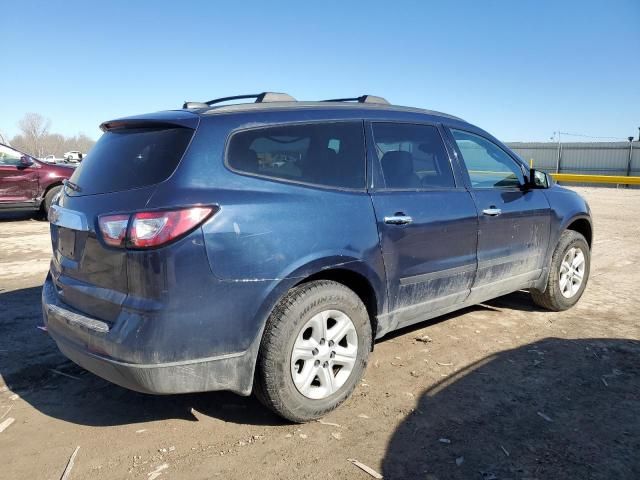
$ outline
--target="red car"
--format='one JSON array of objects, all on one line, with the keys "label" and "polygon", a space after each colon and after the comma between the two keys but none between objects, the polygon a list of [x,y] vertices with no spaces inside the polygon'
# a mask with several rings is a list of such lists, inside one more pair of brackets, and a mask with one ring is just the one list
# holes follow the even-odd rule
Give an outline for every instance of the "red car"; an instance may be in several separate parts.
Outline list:
[{"label": "red car", "polygon": [[70,178],[75,168],[61,165],[53,165],[42,162],[26,154],[4,144],[0,144],[0,211],[30,210],[47,212],[54,196],[61,190],[64,180]]}]

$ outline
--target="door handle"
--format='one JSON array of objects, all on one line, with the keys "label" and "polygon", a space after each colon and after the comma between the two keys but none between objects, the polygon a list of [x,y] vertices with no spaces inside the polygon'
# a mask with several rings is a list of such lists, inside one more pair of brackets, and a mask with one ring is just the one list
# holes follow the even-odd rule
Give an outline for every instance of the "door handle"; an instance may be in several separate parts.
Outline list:
[{"label": "door handle", "polygon": [[485,215],[490,216],[497,216],[501,214],[502,213],[501,209],[496,208],[492,206],[492,207],[485,209],[481,212]]},{"label": "door handle", "polygon": [[389,216],[385,216],[383,221],[387,224],[396,225],[404,225],[412,223],[413,220],[412,217],[400,214],[395,214],[397,215]]}]

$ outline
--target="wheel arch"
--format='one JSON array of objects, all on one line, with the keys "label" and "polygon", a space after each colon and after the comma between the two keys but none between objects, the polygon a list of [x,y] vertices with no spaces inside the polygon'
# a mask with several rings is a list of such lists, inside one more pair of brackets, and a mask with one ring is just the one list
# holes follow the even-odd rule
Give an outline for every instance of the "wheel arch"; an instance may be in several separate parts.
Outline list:
[{"label": "wheel arch", "polygon": [[590,249],[592,248],[593,236],[593,228],[590,215],[585,214],[581,214],[568,218],[566,221],[562,222],[560,228],[558,228],[554,242],[549,245],[543,272],[533,288],[543,293],[546,289],[546,285],[550,270],[550,265],[553,253],[560,238],[560,237],[564,231],[569,230],[582,234],[585,238]]},{"label": "wheel arch", "polygon": [[58,181],[57,180],[46,186],[45,191],[44,189],[42,197],[44,198],[49,191],[53,188],[58,186],[62,186],[64,185],[62,180]]},{"label": "wheel arch", "polygon": [[589,218],[585,216],[581,216],[579,217],[575,217],[569,221],[563,230],[570,230],[578,232],[584,236],[590,248],[592,248],[593,234],[593,228],[591,222]]},{"label": "wheel arch", "polygon": [[[343,285],[353,291],[360,299],[366,307],[372,331],[372,341],[376,336],[378,325],[377,317],[382,307],[379,303],[379,297],[374,287],[370,281],[365,275],[354,270],[337,267],[322,270],[311,275],[298,282],[295,286],[319,280],[329,280]],[[373,351],[373,340],[371,348]]]},{"label": "wheel arch", "polygon": [[376,337],[375,333],[378,327],[378,316],[383,313],[386,306],[386,289],[385,278],[377,274],[375,270],[364,261],[353,258],[348,259],[331,256],[316,259],[298,267],[274,286],[266,297],[257,315],[260,326],[252,347],[257,355],[267,322],[274,309],[290,290],[296,286],[316,280],[331,280],[341,284],[354,291],[363,302],[367,310],[372,330],[372,339]]},{"label": "wheel arch", "polygon": [[46,196],[49,192],[52,189],[59,186],[61,187],[64,185],[62,181],[62,180],[58,181],[55,181],[48,185],[47,185],[42,194],[40,200],[40,208],[43,209],[44,207],[44,201]]}]

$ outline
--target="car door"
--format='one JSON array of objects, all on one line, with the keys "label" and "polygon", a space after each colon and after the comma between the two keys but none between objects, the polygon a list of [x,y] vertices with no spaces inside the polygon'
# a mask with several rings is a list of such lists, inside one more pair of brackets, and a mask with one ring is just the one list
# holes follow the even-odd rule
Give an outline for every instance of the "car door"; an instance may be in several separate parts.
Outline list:
[{"label": "car door", "polygon": [[0,203],[6,204],[23,203],[33,202],[37,192],[37,171],[34,165],[28,166],[22,165],[21,160],[23,154],[11,148],[4,145],[0,145]]},{"label": "car door", "polygon": [[450,133],[461,159],[468,185],[478,209],[478,247],[477,251],[478,269],[469,302],[483,301],[527,286],[541,275],[548,244],[550,229],[550,205],[542,190],[527,188],[523,171],[524,165],[515,159],[503,148],[487,137],[467,131],[451,128]]},{"label": "car door", "polygon": [[476,268],[477,214],[473,200],[454,171],[438,125],[385,122],[368,123],[368,147],[373,186],[370,191],[375,212],[387,279],[390,316],[389,322],[392,328],[406,325],[431,317],[464,301],[469,294]]}]

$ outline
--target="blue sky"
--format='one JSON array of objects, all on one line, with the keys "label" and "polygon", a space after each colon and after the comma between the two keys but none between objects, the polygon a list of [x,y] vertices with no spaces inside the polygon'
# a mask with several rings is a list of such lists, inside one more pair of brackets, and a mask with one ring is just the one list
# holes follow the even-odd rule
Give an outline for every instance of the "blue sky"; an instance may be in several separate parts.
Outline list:
[{"label": "blue sky", "polygon": [[444,1],[288,2],[94,1],[34,2],[23,0],[6,2],[2,8],[0,54],[4,73],[0,78],[0,132],[12,137],[17,131],[17,122],[25,112],[36,111],[51,119],[53,131],[69,135],[82,132],[97,139],[101,121],[120,116],[179,107],[184,100],[206,100],[220,96],[269,90],[287,92],[299,99],[317,99],[368,93],[384,96],[393,103],[445,111],[475,123],[505,141],[548,140],[555,130],[605,137],[637,136],[640,119],[640,0],[577,1]]}]

